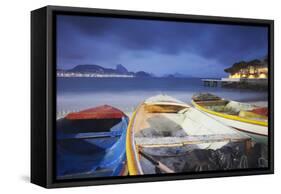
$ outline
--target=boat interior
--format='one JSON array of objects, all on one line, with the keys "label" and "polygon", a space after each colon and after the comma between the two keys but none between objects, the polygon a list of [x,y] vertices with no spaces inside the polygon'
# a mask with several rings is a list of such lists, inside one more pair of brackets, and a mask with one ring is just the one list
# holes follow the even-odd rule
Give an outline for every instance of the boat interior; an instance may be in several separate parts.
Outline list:
[{"label": "boat interior", "polygon": [[93,119],[69,120],[64,118],[57,121],[57,175],[59,179],[96,177],[105,176],[110,176],[122,165],[120,161],[125,159],[125,150],[124,152],[127,122],[124,118],[116,119]]},{"label": "boat interior", "polygon": [[[220,100],[210,101],[197,101],[196,104],[203,107],[215,112],[224,113],[224,114],[233,115],[245,118],[263,121],[267,121],[267,115],[268,109],[265,107],[257,107],[257,106],[246,103],[242,103],[234,101],[230,101],[221,99]],[[256,110],[261,110],[259,111],[254,111]]]},{"label": "boat interior", "polygon": [[72,133],[76,133],[101,132],[106,132],[111,131],[111,128],[122,121],[122,118],[115,118],[113,119],[82,119],[78,120],[62,119],[57,123],[57,128],[59,131],[59,132],[67,134]]},{"label": "boat interior", "polygon": [[[183,128],[182,125],[185,119],[185,111],[191,108],[187,106],[175,105],[147,104],[144,104],[139,107],[137,112],[137,116],[134,121],[134,136],[139,158],[139,164],[142,168],[143,174],[168,173],[179,172],[210,170],[215,170],[221,167],[211,163],[208,157],[216,150],[208,149],[201,149],[200,144],[205,145],[206,144],[205,140],[206,136],[194,136],[195,139],[192,139]],[[239,147],[240,150],[245,150],[245,144],[243,144],[243,140],[238,138],[236,143]],[[223,137],[219,137],[218,140],[226,141]],[[200,161],[204,162],[198,166],[195,165]],[[233,149],[230,145],[229,149]],[[225,143],[221,145],[228,144]]]}]

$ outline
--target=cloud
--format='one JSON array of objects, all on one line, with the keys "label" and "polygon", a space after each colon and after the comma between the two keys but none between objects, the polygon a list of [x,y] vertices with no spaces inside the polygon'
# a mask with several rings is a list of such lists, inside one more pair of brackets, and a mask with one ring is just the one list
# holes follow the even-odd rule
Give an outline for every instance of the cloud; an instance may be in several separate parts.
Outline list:
[{"label": "cloud", "polygon": [[[109,18],[82,16],[58,16],[57,27],[57,66],[63,68],[70,68],[78,64],[88,63],[89,64],[98,64],[109,67],[114,66],[119,63],[123,64],[129,69],[136,69],[135,64],[138,64],[139,69],[151,72],[155,74],[174,72],[181,70],[193,71],[197,74],[201,73],[194,70],[198,67],[203,66],[202,60],[214,62],[211,68],[216,69],[220,69],[217,74],[222,74],[224,68],[240,60],[248,60],[267,55],[267,27],[212,24],[175,22],[147,20]],[[175,65],[170,68],[161,66],[166,59]],[[190,64],[191,56],[196,56]],[[188,69],[187,65],[192,69]]]}]

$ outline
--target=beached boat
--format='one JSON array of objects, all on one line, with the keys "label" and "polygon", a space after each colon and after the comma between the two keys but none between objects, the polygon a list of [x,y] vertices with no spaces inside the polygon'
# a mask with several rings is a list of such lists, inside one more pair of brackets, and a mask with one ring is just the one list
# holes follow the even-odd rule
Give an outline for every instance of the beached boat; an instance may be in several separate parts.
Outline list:
[{"label": "beached boat", "polygon": [[122,175],[126,173],[126,152],[125,148],[126,142],[126,131],[129,119],[124,113],[117,109],[107,105],[68,114],[64,118],[57,121],[57,129],[56,134],[57,144],[57,178],[60,179],[88,178],[93,177],[116,176]]},{"label": "beached boat", "polygon": [[[246,150],[250,149],[251,145],[251,140],[248,136],[244,135],[229,127],[219,122],[185,103],[166,95],[159,95],[150,98],[141,103],[134,112],[129,124],[127,131],[127,135],[126,150],[129,174],[134,175],[183,172],[194,171],[214,170],[231,169],[236,168],[235,164],[227,165],[223,166],[226,157],[217,157],[223,152],[222,149],[227,147],[227,153],[232,154],[232,149],[230,144],[239,144],[241,149]],[[224,161],[220,161],[220,158],[224,158]],[[213,160],[218,161],[220,162],[213,162]],[[221,149],[219,152],[215,151]]]},{"label": "beached boat", "polygon": [[262,107],[256,106],[251,104],[238,102],[224,99],[209,93],[201,93],[193,96],[192,103],[197,109],[202,111],[221,122],[252,137],[254,141],[267,144],[268,140],[268,111],[267,107]]}]

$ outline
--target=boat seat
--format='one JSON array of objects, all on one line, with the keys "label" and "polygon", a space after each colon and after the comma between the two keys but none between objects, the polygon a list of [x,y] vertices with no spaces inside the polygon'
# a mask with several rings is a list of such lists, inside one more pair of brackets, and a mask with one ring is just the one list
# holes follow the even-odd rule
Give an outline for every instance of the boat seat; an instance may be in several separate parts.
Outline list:
[{"label": "boat seat", "polygon": [[251,138],[245,136],[241,136],[241,135],[237,133],[238,134],[223,134],[203,135],[192,135],[181,137],[136,137],[135,140],[136,144],[140,146],[147,147],[151,147],[180,146],[192,144],[208,143],[217,142],[236,141],[240,142],[243,141],[248,140]]},{"label": "boat seat", "polygon": [[146,116],[144,124],[142,127],[142,129],[138,131],[135,135],[139,137],[159,137],[178,136],[185,136],[186,134],[181,125],[185,118],[184,114],[170,113],[147,113]]}]

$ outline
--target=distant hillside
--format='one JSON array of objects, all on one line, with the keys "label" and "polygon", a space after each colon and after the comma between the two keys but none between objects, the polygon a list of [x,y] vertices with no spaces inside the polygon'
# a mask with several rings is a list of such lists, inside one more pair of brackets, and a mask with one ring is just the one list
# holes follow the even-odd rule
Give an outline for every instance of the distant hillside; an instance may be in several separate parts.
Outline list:
[{"label": "distant hillside", "polygon": [[116,66],[116,71],[120,73],[126,73],[124,74],[130,73],[128,71],[123,65],[119,64]]},{"label": "distant hillside", "polygon": [[136,77],[151,77],[151,74],[148,73],[143,71],[140,71],[135,73]]},{"label": "distant hillside", "polygon": [[78,74],[88,74],[105,75],[124,75],[136,77],[150,77],[153,76],[149,73],[142,71],[140,71],[135,73],[133,72],[129,72],[123,65],[119,64],[117,65],[115,69],[110,68],[106,68],[95,64],[84,64],[82,65],[78,65],[71,69],[64,70],[60,69],[57,70],[57,74],[67,74],[71,73]]},{"label": "distant hillside", "polygon": [[[116,69],[106,68],[102,67],[98,65],[92,64],[87,64],[83,65],[78,65],[71,69],[65,71],[68,71],[66,72],[81,73],[89,73],[106,74],[115,74],[124,73],[128,73],[127,69],[121,65],[117,65]],[[122,71],[119,69],[122,68]]]}]

